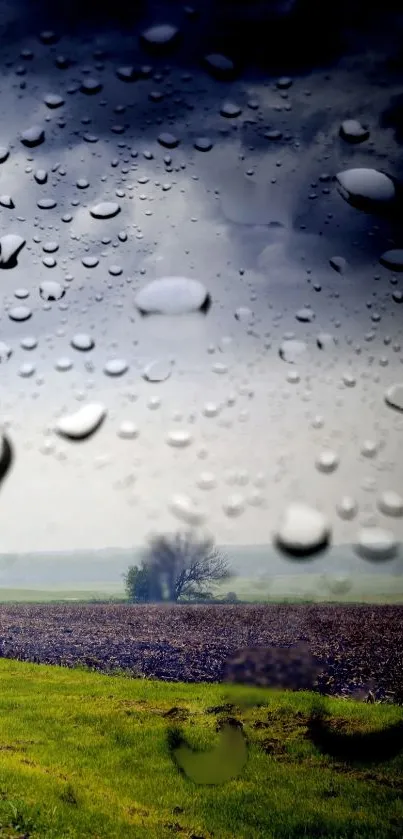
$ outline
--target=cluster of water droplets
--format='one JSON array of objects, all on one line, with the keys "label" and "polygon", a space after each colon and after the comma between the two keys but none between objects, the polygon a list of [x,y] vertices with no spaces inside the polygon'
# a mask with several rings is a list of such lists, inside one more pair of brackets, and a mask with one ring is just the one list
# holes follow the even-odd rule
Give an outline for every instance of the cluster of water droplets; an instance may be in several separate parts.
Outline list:
[{"label": "cluster of water droplets", "polygon": [[[116,65],[106,49],[94,50],[89,66],[82,57],[58,54],[58,34],[42,32],[35,47],[23,49],[10,74],[23,106],[27,106],[33,89],[38,102],[32,124],[27,120],[14,132],[3,119],[0,176],[7,190],[1,196],[0,277],[3,281],[3,338],[0,344],[1,372],[15,364],[18,377],[3,380],[17,392],[21,378],[35,404],[45,404],[48,416],[40,451],[68,462],[78,441],[97,439],[112,429],[122,448],[93,455],[99,469],[115,457],[129,463],[126,475],[114,483],[134,500],[133,485],[140,473],[164,483],[167,513],[178,521],[196,526],[213,521],[235,531],[238,521],[251,517],[250,535],[260,515],[260,530],[288,556],[312,556],[330,545],[339,526],[365,559],[386,559],[397,555],[399,539],[385,522],[403,516],[403,501],[395,480],[381,474],[394,469],[380,458],[389,433],[402,427],[403,375],[394,376],[394,362],[401,357],[401,326],[395,314],[403,300],[398,273],[403,271],[403,250],[390,241],[379,251],[374,293],[364,305],[367,329],[355,339],[343,329],[343,314],[354,308],[354,270],[349,257],[320,248],[317,265],[308,265],[304,250],[293,276],[288,251],[318,232],[314,222],[301,226],[293,241],[280,196],[298,176],[294,156],[301,144],[291,109],[311,96],[301,80],[285,76],[266,83],[246,96],[236,81],[239,69],[231,58],[214,52],[203,56],[202,69],[188,74],[166,63],[165,55],[181,45],[179,27],[161,22],[140,33],[139,53],[147,63]],[[374,167],[337,165],[372,141],[373,133],[363,120],[345,118],[334,133],[335,153],[320,157],[314,182],[305,185],[306,204],[333,208],[321,223],[320,236],[333,221],[333,211],[379,213],[396,209],[398,182]],[[364,434],[343,447],[343,433],[328,428],[359,409],[360,402],[379,416],[377,440]],[[252,242],[257,226],[268,242],[248,268],[238,264],[236,241],[246,235]],[[37,90],[35,63],[39,59],[52,67],[53,90]],[[299,476],[292,468],[293,447],[306,449],[303,462],[312,473]],[[316,376],[335,403],[315,406]],[[226,235],[232,235],[227,263],[214,261]],[[199,198],[191,205],[197,187],[217,225],[198,217],[204,206]],[[369,468],[361,487],[355,485],[355,463]],[[278,429],[273,437],[291,450],[271,451],[269,427]],[[4,434],[13,437],[13,417],[3,416]],[[228,172],[214,184],[207,172],[219,173],[229,159]],[[184,201],[186,205],[186,226],[175,218]],[[258,151],[272,177],[260,174]],[[164,249],[176,256],[164,271]],[[250,145],[239,143],[240,127],[248,134]],[[190,230],[199,224],[201,246]],[[292,294],[296,278],[303,293]],[[234,468],[224,472],[223,464],[233,460]],[[65,351],[58,355],[55,347],[64,341]],[[53,386],[55,372],[64,382]],[[310,479],[321,490],[310,492]],[[229,97],[224,84],[233,81]],[[278,501],[271,511],[273,490]],[[11,398],[18,416],[18,398]],[[333,509],[324,510],[328,496]],[[319,168],[326,159],[328,173]]]}]

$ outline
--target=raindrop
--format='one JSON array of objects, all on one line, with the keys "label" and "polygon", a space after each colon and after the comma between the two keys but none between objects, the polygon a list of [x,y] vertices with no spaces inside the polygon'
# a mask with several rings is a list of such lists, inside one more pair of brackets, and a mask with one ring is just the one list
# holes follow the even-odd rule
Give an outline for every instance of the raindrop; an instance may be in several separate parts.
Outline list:
[{"label": "raindrop", "polygon": [[2,363],[8,360],[11,356],[13,351],[12,350],[5,342],[1,341],[0,342],[0,363]]},{"label": "raindrop", "polygon": [[67,57],[62,55],[58,55],[55,60],[55,63],[58,69],[67,69],[70,65],[70,59]]},{"label": "raindrop", "polygon": [[369,130],[365,128],[358,120],[352,119],[348,119],[343,122],[340,127],[340,136],[346,141],[352,143],[360,143],[368,139],[370,135]]},{"label": "raindrop", "polygon": [[382,493],[378,501],[379,511],[388,516],[397,517],[403,516],[403,498],[396,492],[392,490],[387,490]]},{"label": "raindrop", "polygon": [[52,268],[56,266],[57,262],[54,258],[50,256],[45,256],[42,261],[44,266],[48,268]]},{"label": "raindrop", "polygon": [[391,531],[373,526],[374,527],[364,527],[359,531],[355,547],[358,554],[369,560],[386,560],[394,557],[396,553],[398,545],[395,536]]},{"label": "raindrop", "polygon": [[323,576],[323,580],[326,586],[331,593],[337,595],[342,595],[347,593],[352,587],[352,579],[348,576],[336,576],[325,574]]},{"label": "raindrop", "polygon": [[117,433],[120,438],[125,439],[133,439],[137,438],[139,433],[138,428],[132,421],[126,420],[121,423]]},{"label": "raindrop", "polygon": [[29,378],[35,373],[36,369],[34,365],[30,363],[26,362],[19,366],[18,375],[23,378]]},{"label": "raindrop", "polygon": [[167,132],[162,132],[158,137],[158,142],[163,146],[171,149],[176,148],[179,144],[180,140],[176,136],[172,134]]},{"label": "raindrop", "polygon": [[208,293],[204,286],[198,281],[181,277],[169,277],[152,281],[138,292],[135,301],[137,308],[144,313],[157,313],[171,315],[181,314],[202,309],[206,304]]},{"label": "raindrop", "polygon": [[348,520],[353,519],[357,515],[358,511],[358,506],[356,501],[352,497],[348,496],[343,496],[336,506],[337,512],[340,518],[344,520]]},{"label": "raindrop", "polygon": [[88,95],[93,95],[99,93],[103,87],[102,83],[99,79],[88,77],[82,81],[81,86],[81,92],[82,92]]},{"label": "raindrop", "polygon": [[293,503],[286,509],[276,535],[276,543],[282,550],[291,555],[304,557],[313,554],[326,547],[329,543],[331,532],[330,524],[321,512],[302,503]]},{"label": "raindrop", "polygon": [[204,59],[204,63],[207,69],[214,78],[221,80],[227,80],[232,79],[235,73],[235,65],[231,59],[221,54],[212,53],[205,56]]},{"label": "raindrop", "polygon": [[124,66],[117,67],[116,73],[117,77],[122,81],[129,82],[133,82],[139,79],[141,74],[137,68],[132,65],[128,65]]},{"label": "raindrop", "polygon": [[151,49],[163,49],[171,46],[178,38],[179,34],[179,30],[176,26],[169,24],[159,24],[157,25],[153,25],[141,33],[141,40],[143,45]]},{"label": "raindrop", "polygon": [[254,319],[254,315],[251,309],[247,307],[239,307],[235,312],[235,319],[241,322],[250,324]]},{"label": "raindrop", "polygon": [[170,361],[156,360],[148,364],[144,369],[142,375],[145,380],[151,382],[162,382],[166,380],[171,376],[172,368],[172,364]]},{"label": "raindrop", "polygon": [[192,526],[198,526],[204,523],[206,516],[206,514],[201,510],[198,507],[190,497],[185,495],[174,495],[169,504],[169,507],[173,515],[174,515],[179,519]]},{"label": "raindrop", "polygon": [[57,360],[55,365],[55,369],[60,372],[66,372],[72,369],[73,366],[73,362],[67,357],[62,357]]},{"label": "raindrop", "polygon": [[64,100],[61,95],[49,93],[50,94],[45,94],[44,98],[44,102],[49,108],[53,109],[58,108],[64,105]]},{"label": "raindrop", "polygon": [[44,129],[37,125],[34,125],[21,133],[21,141],[25,146],[30,147],[35,147],[39,145],[45,140],[45,134]]},{"label": "raindrop", "polygon": [[316,461],[316,466],[319,471],[325,473],[330,473],[335,471],[339,464],[339,459],[335,452],[329,450],[321,452]]},{"label": "raindrop", "polygon": [[108,273],[112,276],[120,276],[123,272],[123,268],[120,266],[116,265],[112,265],[108,267]]},{"label": "raindrop", "polygon": [[33,336],[27,336],[23,338],[22,338],[20,342],[20,346],[24,349],[30,351],[36,349],[38,345],[38,343],[37,339]]},{"label": "raindrop", "polygon": [[316,339],[317,345],[319,349],[324,350],[334,348],[336,344],[335,338],[329,333],[321,332],[323,333],[319,333]]},{"label": "raindrop", "polygon": [[223,505],[223,509],[226,516],[233,518],[240,516],[244,512],[245,508],[245,501],[244,497],[240,494],[231,494],[225,501]]},{"label": "raindrop", "polygon": [[380,261],[383,265],[391,270],[398,271],[403,271],[403,249],[393,249],[388,251],[387,251],[381,256]]},{"label": "raindrop", "polygon": [[269,130],[264,133],[264,138],[272,141],[281,140],[283,135],[281,131],[273,129],[274,130]]},{"label": "raindrop", "polygon": [[356,384],[356,378],[350,371],[346,371],[342,376],[343,383],[348,387],[354,387]]},{"label": "raindrop", "polygon": [[16,306],[10,309],[9,314],[9,318],[14,321],[25,321],[29,319],[32,315],[31,309],[26,306],[20,305],[22,306]]},{"label": "raindrop", "polygon": [[46,45],[50,45],[56,43],[59,39],[56,33],[52,30],[44,30],[40,32],[39,37],[42,43]]},{"label": "raindrop", "polygon": [[90,208],[90,213],[94,218],[99,219],[106,219],[111,218],[115,216],[120,212],[121,208],[117,203],[113,202],[102,202]]},{"label": "raindrop", "polygon": [[336,179],[341,196],[347,201],[360,209],[370,208],[389,203],[394,200],[396,191],[392,179],[377,170],[365,168],[356,168],[341,172],[336,175]]},{"label": "raindrop", "polygon": [[14,267],[17,263],[17,256],[27,241],[17,234],[6,234],[0,238],[0,265],[4,267]]},{"label": "raindrop", "polygon": [[279,89],[285,90],[290,88],[292,84],[292,79],[289,77],[281,77],[277,80],[276,84]]},{"label": "raindrop", "polygon": [[226,374],[228,371],[228,365],[224,363],[220,362],[217,362],[212,365],[212,370],[213,372],[221,375],[222,374]]},{"label": "raindrop", "polygon": [[13,209],[15,206],[13,200],[10,195],[9,195],[4,194],[0,196],[0,205],[4,207],[9,209]]},{"label": "raindrop", "polygon": [[97,257],[93,256],[86,256],[82,258],[82,263],[84,267],[89,268],[94,268],[99,264],[99,260]]},{"label": "raindrop", "polygon": [[39,209],[41,209],[46,210],[56,208],[57,204],[56,200],[49,198],[45,198],[38,200],[37,205]]},{"label": "raindrop", "polygon": [[314,429],[318,429],[322,428],[324,424],[324,420],[323,416],[320,415],[316,415],[312,420],[312,426]]},{"label": "raindrop", "polygon": [[181,429],[169,431],[166,440],[168,444],[172,447],[179,448],[183,448],[188,446],[192,441],[192,435],[187,430]]},{"label": "raindrop", "polygon": [[371,440],[364,440],[361,446],[361,454],[366,457],[369,458],[375,457],[378,451],[378,445],[375,441]]},{"label": "raindrop", "polygon": [[295,316],[298,321],[303,322],[310,322],[315,318],[315,314],[311,308],[307,307],[303,307],[297,312]]},{"label": "raindrop", "polygon": [[263,506],[265,502],[264,496],[262,494],[259,489],[252,489],[248,495],[247,501],[250,506],[257,507]]},{"label": "raindrop", "polygon": [[206,152],[210,151],[213,147],[213,143],[210,138],[206,137],[198,137],[194,143],[194,148],[201,152]]},{"label": "raindrop", "polygon": [[103,369],[105,374],[109,376],[120,376],[127,372],[129,366],[125,359],[116,358],[107,361]]},{"label": "raindrop", "polygon": [[56,301],[62,298],[65,294],[65,290],[59,282],[50,280],[51,281],[43,281],[40,285],[39,290],[41,298],[48,301]]},{"label": "raindrop", "polygon": [[95,343],[91,336],[85,333],[78,333],[73,336],[71,341],[71,345],[74,349],[82,351],[88,351],[94,349]]},{"label": "raindrop", "polygon": [[389,387],[385,394],[385,400],[388,405],[398,410],[403,411],[403,384],[399,383],[396,383]]},{"label": "raindrop", "polygon": [[197,784],[218,785],[238,777],[246,763],[248,756],[247,745],[242,724],[234,718],[229,717],[219,725],[220,735],[220,741],[212,750],[199,752],[189,747],[185,740],[178,736],[176,732],[170,732],[170,747],[174,762],[191,781]]},{"label": "raindrop", "polygon": [[347,266],[347,262],[345,258],[336,256],[330,258],[329,262],[332,268],[337,272],[341,274],[345,273]]},{"label": "raindrop", "polygon": [[295,340],[289,339],[285,339],[282,343],[279,349],[279,355],[281,359],[288,363],[296,363],[300,355],[301,355],[306,351],[307,347],[306,343],[302,341]]},{"label": "raindrop", "polygon": [[220,114],[224,117],[229,118],[234,118],[239,116],[243,112],[240,106],[232,102],[227,102],[223,103],[220,110]]},{"label": "raindrop", "polygon": [[203,412],[204,416],[209,417],[214,417],[218,416],[219,412],[219,406],[215,403],[209,402],[205,404],[203,408]]},{"label": "raindrop", "polygon": [[101,403],[91,403],[84,406],[74,413],[63,417],[59,419],[55,427],[56,432],[60,435],[69,439],[80,440],[87,438],[91,435],[98,429],[105,418],[106,414],[106,408]]},{"label": "raindrop", "polygon": [[217,482],[214,474],[209,472],[202,472],[199,476],[197,480],[197,484],[198,488],[205,490],[210,490],[216,488]]},{"label": "raindrop", "polygon": [[46,439],[40,447],[40,452],[45,455],[49,455],[54,453],[55,449],[55,444],[53,440]]}]

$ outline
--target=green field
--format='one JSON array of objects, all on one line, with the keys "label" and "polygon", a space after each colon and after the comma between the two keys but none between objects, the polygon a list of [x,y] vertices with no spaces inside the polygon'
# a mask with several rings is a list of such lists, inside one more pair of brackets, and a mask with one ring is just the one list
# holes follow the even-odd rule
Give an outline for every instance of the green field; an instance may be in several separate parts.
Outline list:
[{"label": "green field", "polygon": [[[309,573],[297,575],[246,577],[239,575],[223,583],[214,585],[214,595],[218,598],[224,597],[228,591],[235,592],[240,601],[273,603],[284,602],[301,602],[368,603],[403,604],[403,576],[380,574],[352,576],[345,590],[339,584],[329,583],[325,575]],[[126,601],[126,596],[123,585],[100,583],[95,583],[90,587],[60,588],[14,588],[0,587],[0,603],[33,602],[46,602],[50,603],[99,600]]]},{"label": "green field", "polygon": [[[32,839],[118,838],[163,839],[177,835],[186,839],[293,839],[323,837],[330,839],[390,839],[401,836],[403,813],[403,753],[386,762],[343,763],[323,753],[305,736],[307,716],[319,700],[330,711],[332,720],[351,732],[370,732],[402,719],[403,709],[390,705],[373,705],[327,698],[320,700],[316,694],[241,688],[220,685],[165,683],[146,679],[134,680],[121,675],[107,676],[86,671],[0,660],[1,697],[0,703],[0,837]],[[201,750],[215,747],[220,736],[215,727],[220,714],[206,711],[229,700],[238,705],[231,713],[243,722],[250,755],[239,776],[217,786],[196,784],[177,769],[167,745],[167,735],[174,722],[181,729],[189,745]]]},{"label": "green field", "polygon": [[0,603],[52,603],[82,601],[101,600],[126,601],[126,595],[121,591],[117,594],[112,590],[93,589],[89,590],[83,589],[65,590],[67,589],[40,589],[0,588]]},{"label": "green field", "polygon": [[297,575],[278,575],[271,577],[266,574],[256,578],[250,578],[239,576],[223,584],[217,585],[215,589],[217,594],[223,594],[228,591],[234,591],[241,600],[272,602],[284,601],[295,602],[302,600],[306,602],[326,602],[349,603],[355,602],[370,603],[403,603],[403,575],[371,574],[353,575],[349,578],[337,578],[336,569],[334,575],[329,575],[309,573]]}]

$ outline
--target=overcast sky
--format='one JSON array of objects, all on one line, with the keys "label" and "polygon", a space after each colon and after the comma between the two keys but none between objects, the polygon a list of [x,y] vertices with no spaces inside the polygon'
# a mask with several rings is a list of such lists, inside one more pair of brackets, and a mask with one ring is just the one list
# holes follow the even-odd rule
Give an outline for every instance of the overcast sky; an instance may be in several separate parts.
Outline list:
[{"label": "overcast sky", "polygon": [[[403,519],[384,516],[377,507],[384,490],[402,491],[402,414],[385,404],[386,388],[402,381],[402,319],[399,301],[400,277],[378,263],[381,254],[396,243],[394,225],[348,206],[330,179],[341,170],[356,167],[382,168],[398,176],[402,153],[392,128],[381,128],[382,117],[400,91],[398,80],[384,69],[385,54],[368,49],[340,57],[336,66],[293,73],[291,87],[277,86],[278,76],[249,71],[229,83],[214,81],[196,60],[185,67],[179,58],[148,58],[137,39],[94,30],[92,39],[62,35],[55,47],[30,35],[0,44],[0,145],[9,148],[9,156],[0,166],[1,194],[11,197],[14,207],[1,206],[1,234],[14,233],[26,239],[15,267],[0,272],[2,302],[1,339],[12,352],[2,349],[0,388],[3,426],[15,449],[15,462],[1,487],[0,526],[2,553],[140,546],[152,529],[172,530],[184,524],[171,507],[194,510],[221,544],[270,544],[286,505],[300,500],[323,512],[331,522],[333,544],[352,544],[361,525],[374,524],[392,531],[402,541]],[[173,275],[200,280],[213,299],[209,313],[140,316],[135,304],[136,292],[150,281]],[[53,432],[56,420],[90,402],[103,403],[107,418],[91,439],[80,443],[62,439]],[[156,76],[129,85],[117,79],[116,68],[122,63],[152,63]],[[354,117],[371,129],[368,141],[353,146],[339,138],[340,123]],[[142,374],[151,361],[173,362],[168,380],[151,384]],[[117,201],[121,211],[115,218],[95,220],[88,210],[100,201]],[[19,133],[35,125],[45,128],[45,142],[32,149],[22,145]],[[306,346],[292,365],[278,355],[283,341],[293,337]],[[40,286],[51,279],[66,290],[61,300],[45,302]],[[336,509],[345,495],[357,502],[357,517],[343,521]],[[174,449],[166,440],[173,429],[189,433],[189,446]],[[317,458],[330,449],[338,465],[331,475],[318,468]],[[83,353],[70,345],[76,333],[90,335],[95,349]],[[99,78],[103,89],[91,97],[79,90],[86,77]],[[127,372],[113,378],[104,369],[113,358],[127,362]],[[171,132],[181,143],[171,151],[157,141],[161,132]],[[219,113],[226,100],[239,105],[239,116],[229,119]],[[43,100],[47,93],[61,94],[63,105],[50,109]],[[201,136],[211,139],[211,152],[196,151],[193,141]],[[60,52],[77,62],[63,71],[54,65]],[[28,306],[29,320],[12,320],[14,307]],[[123,422],[136,426],[132,440],[118,435]],[[342,275],[328,261],[336,255],[347,260]],[[55,208],[41,210],[36,203],[45,197],[56,200]],[[47,184],[38,184],[34,176],[38,168],[48,171]],[[96,267],[84,267],[82,258],[97,257]]]}]

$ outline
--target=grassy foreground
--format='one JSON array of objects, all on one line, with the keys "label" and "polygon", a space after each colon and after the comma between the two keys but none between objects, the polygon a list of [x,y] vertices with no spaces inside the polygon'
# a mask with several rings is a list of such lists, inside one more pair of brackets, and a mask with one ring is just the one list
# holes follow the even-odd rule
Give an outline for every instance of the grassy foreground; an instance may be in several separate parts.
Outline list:
[{"label": "grassy foreground", "polygon": [[[79,669],[72,670],[0,659],[0,839],[39,837],[57,839],[120,837],[160,839],[177,835],[186,839],[289,839],[321,837],[343,839],[384,839],[402,836],[403,812],[403,753],[384,763],[355,764],[339,762],[320,752],[306,737],[306,717],[318,701],[318,695],[202,684],[165,683],[146,679],[133,680],[121,675],[105,676]],[[167,748],[167,733],[175,721],[191,746],[198,749],[213,748],[217,742],[216,723],[220,715],[206,710],[229,701],[239,703],[239,711],[232,713],[243,722],[249,746],[249,759],[240,776],[219,786],[198,786],[178,771]],[[381,728],[402,719],[401,707],[326,699],[320,700],[347,731],[364,732]]]}]

